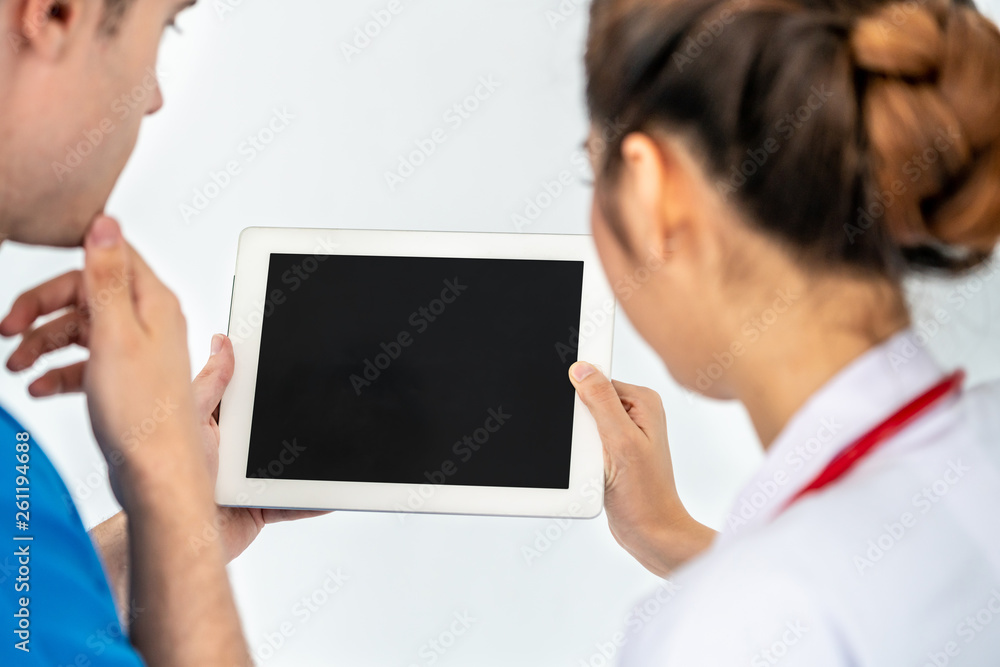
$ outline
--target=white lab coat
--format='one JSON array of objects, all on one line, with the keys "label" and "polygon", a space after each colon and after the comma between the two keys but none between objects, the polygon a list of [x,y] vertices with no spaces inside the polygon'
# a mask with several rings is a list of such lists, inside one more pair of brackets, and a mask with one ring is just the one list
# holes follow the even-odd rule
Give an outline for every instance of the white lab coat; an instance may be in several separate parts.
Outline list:
[{"label": "white lab coat", "polygon": [[680,570],[639,621],[634,616],[620,638],[618,654],[623,667],[770,667],[774,665],[894,667],[1000,667],[1000,383],[970,388],[936,405],[899,434],[879,446],[845,477],[780,511],[786,500],[813,479],[839,451],[945,376],[914,333],[907,330],[862,356],[834,377],[801,408],[769,449],[764,464],[733,504],[726,527],[706,553]]}]

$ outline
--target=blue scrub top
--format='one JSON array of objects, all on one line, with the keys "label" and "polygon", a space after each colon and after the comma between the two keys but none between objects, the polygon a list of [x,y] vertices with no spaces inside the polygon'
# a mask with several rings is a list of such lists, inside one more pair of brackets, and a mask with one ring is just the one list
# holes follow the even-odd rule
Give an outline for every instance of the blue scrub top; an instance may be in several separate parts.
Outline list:
[{"label": "blue scrub top", "polygon": [[4,645],[0,649],[0,665],[44,665],[48,667],[141,666],[143,662],[131,645],[118,619],[113,598],[98,556],[67,489],[46,455],[25,430],[4,410],[0,408],[0,539],[4,544],[0,557],[0,633]]}]

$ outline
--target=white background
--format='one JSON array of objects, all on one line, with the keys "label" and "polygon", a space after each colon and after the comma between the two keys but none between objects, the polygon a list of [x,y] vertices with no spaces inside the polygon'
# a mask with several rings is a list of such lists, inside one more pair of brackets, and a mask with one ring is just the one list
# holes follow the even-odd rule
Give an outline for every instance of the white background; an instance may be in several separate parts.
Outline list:
[{"label": "white background", "polygon": [[[403,11],[350,63],[340,49],[388,0],[346,2],[206,0],[179,20],[185,34],[166,38],[160,65],[167,107],[145,124],[139,146],[107,210],[123,222],[127,235],[180,297],[186,311],[195,370],[206,361],[211,334],[226,330],[237,235],[251,225],[516,232],[512,218],[565,169],[576,179],[524,232],[587,233],[590,191],[570,160],[586,134],[581,60],[587,8],[568,0],[566,21],[551,21],[559,0],[510,0],[488,3],[402,0]],[[564,528],[547,520],[471,518],[340,513],[309,522],[271,527],[230,569],[249,641],[262,665],[431,665],[426,644],[450,628],[455,613],[467,612],[475,620],[434,665],[602,665],[597,650],[620,629],[636,600],[659,583],[616,545],[603,517]],[[762,458],[742,408],[694,398],[672,382],[655,356],[619,317],[615,350],[615,376],[658,389],[664,397],[680,493],[697,519],[721,527],[729,501]],[[25,423],[54,459],[90,527],[116,511],[80,397],[31,402],[24,390],[32,375],[0,377],[2,402]],[[975,382],[999,377],[1000,284],[995,275],[960,297],[960,284],[920,284],[913,287],[917,321],[943,308],[951,320],[931,338],[930,347],[946,365],[964,364]],[[18,292],[80,264],[80,252],[25,249],[7,244],[0,255],[0,305],[5,311]],[[383,174],[439,126],[448,138],[407,181],[391,192]],[[198,215],[186,222],[179,210],[231,160],[239,161],[242,172]],[[492,77],[501,86],[457,129],[445,121],[444,112],[474,92],[481,77]],[[276,108],[295,118],[252,163],[240,151],[241,143],[267,126]],[[307,617],[298,601],[320,591],[330,572],[339,570],[350,579]],[[523,553],[546,530],[558,539],[530,564]],[[8,340],[0,345],[4,359],[14,346]]]}]

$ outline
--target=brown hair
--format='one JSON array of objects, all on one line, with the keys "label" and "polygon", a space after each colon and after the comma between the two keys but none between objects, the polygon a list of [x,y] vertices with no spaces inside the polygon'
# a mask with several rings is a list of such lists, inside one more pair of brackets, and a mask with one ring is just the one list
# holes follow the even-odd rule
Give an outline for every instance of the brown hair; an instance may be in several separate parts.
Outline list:
[{"label": "brown hair", "polygon": [[610,193],[621,165],[621,140],[630,132],[663,129],[688,137],[704,158],[711,180],[723,197],[739,204],[752,223],[813,263],[874,271],[897,279],[908,268],[966,269],[987,259],[1000,237],[1000,32],[971,5],[937,0],[886,3],[878,0],[593,0],[586,61],[588,106],[594,126],[614,123],[620,130],[608,143],[598,180],[598,202],[622,239]]}]

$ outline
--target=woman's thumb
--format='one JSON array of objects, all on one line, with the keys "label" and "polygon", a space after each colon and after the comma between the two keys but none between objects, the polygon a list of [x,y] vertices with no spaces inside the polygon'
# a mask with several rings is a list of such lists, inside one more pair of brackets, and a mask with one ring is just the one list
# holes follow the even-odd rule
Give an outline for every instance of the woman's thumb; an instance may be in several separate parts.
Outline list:
[{"label": "woman's thumb", "polygon": [[590,411],[596,422],[602,439],[622,437],[628,428],[635,426],[627,413],[612,382],[592,365],[586,362],[577,362],[570,369],[570,378],[581,399]]}]

